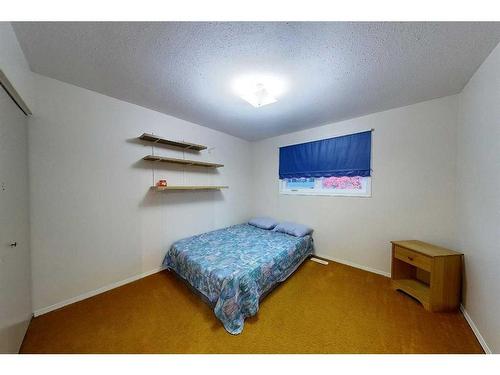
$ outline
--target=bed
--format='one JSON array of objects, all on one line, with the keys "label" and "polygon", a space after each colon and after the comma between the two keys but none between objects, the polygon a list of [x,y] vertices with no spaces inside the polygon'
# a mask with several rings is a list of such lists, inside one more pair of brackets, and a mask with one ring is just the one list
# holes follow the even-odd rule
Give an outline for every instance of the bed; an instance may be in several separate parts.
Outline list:
[{"label": "bed", "polygon": [[203,295],[214,309],[215,314],[229,333],[238,334],[242,332],[245,318],[255,315],[259,308],[259,302],[274,286],[288,278],[313,251],[312,236],[296,237],[283,233],[258,228],[248,224],[240,224],[187,238],[175,242],[165,256],[164,265],[167,269],[172,270],[191,285],[197,291]]}]

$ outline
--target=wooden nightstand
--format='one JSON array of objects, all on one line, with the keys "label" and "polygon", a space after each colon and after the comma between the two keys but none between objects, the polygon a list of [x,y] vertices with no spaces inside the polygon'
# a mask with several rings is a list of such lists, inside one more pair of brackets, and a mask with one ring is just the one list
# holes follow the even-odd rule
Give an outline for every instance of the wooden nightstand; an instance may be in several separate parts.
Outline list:
[{"label": "wooden nightstand", "polygon": [[461,283],[463,254],[447,249],[416,240],[407,241],[392,241],[392,252],[391,281],[393,289],[401,290],[421,302],[425,309],[431,311],[449,311],[456,310],[459,306],[461,298]]}]

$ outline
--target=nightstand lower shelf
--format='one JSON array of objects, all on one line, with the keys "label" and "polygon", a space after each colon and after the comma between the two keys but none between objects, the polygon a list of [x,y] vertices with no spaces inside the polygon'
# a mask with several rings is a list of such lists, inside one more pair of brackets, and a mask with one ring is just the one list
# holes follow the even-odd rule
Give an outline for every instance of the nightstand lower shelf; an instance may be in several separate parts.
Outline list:
[{"label": "nightstand lower shelf", "polygon": [[396,290],[400,290],[404,292],[418,300],[425,308],[429,310],[430,292],[430,287],[424,283],[418,280],[414,279],[400,279],[396,280],[392,280],[392,288]]}]

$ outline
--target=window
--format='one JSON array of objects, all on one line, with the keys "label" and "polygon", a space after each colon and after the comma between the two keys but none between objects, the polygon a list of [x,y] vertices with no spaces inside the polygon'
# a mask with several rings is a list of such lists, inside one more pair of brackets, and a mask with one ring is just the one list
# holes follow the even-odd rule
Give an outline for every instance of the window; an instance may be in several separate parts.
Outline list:
[{"label": "window", "polygon": [[280,192],[283,194],[310,195],[326,195],[349,196],[358,196],[367,197],[371,196],[371,178],[358,176],[350,177],[345,176],[343,177],[330,177],[308,178],[298,178],[284,179],[280,180]]},{"label": "window", "polygon": [[280,194],[350,196],[371,197],[371,131],[360,133],[290,146],[281,147],[279,172],[280,182]]}]

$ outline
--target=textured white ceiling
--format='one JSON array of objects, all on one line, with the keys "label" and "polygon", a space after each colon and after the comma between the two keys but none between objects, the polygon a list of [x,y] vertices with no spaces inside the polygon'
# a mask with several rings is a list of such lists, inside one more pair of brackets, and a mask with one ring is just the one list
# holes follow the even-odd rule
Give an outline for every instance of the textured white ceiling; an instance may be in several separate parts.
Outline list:
[{"label": "textured white ceiling", "polygon": [[[176,22],[148,23],[115,22],[95,23],[58,23],[31,22],[14,24],[14,28],[31,68],[35,72],[250,140],[255,140],[452,94],[459,92],[500,39],[500,23],[314,23],[278,22],[180,23]],[[289,89],[277,103],[259,108],[254,108],[231,92],[231,80],[246,73],[261,73],[277,75],[288,81]]]}]

